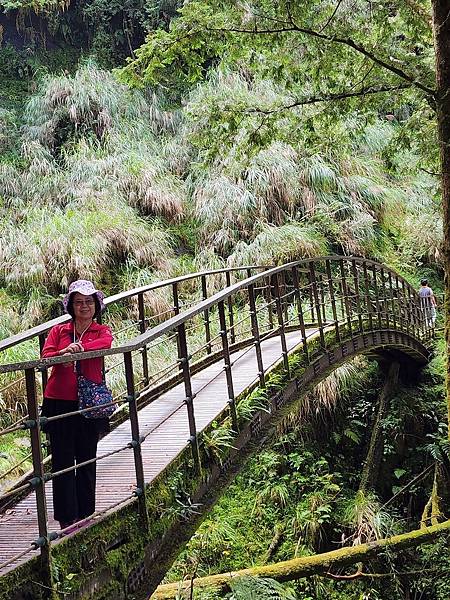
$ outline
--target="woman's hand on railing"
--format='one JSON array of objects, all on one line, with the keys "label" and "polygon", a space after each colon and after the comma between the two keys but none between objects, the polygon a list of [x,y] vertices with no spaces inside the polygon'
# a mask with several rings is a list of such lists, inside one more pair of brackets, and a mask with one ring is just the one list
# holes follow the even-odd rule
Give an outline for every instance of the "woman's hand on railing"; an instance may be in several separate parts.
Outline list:
[{"label": "woman's hand on railing", "polygon": [[61,355],[65,355],[74,353],[83,352],[84,350],[83,346],[79,343],[77,342],[73,342],[63,349],[60,350],[58,354]]}]

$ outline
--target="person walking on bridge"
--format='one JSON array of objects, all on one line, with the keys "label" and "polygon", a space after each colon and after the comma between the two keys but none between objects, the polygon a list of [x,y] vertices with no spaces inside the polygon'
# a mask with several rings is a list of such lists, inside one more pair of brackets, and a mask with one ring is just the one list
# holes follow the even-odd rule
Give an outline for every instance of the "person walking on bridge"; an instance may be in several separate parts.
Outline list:
[{"label": "person walking on bridge", "polygon": [[420,299],[422,311],[428,327],[434,327],[436,319],[436,309],[437,303],[432,289],[429,287],[427,279],[421,279],[421,286],[418,292]]},{"label": "person walking on bridge", "polygon": [[[113,338],[109,327],[95,322],[105,307],[103,302],[104,294],[95,288],[92,282],[85,280],[79,280],[72,283],[63,301],[64,309],[72,318],[70,322],[57,325],[50,330],[42,351],[42,357],[46,358],[76,353],[111,348]],[[57,472],[96,457],[99,434],[109,430],[108,419],[85,418],[81,413],[46,423],[44,430],[49,434],[52,457],[52,471]],[[91,515],[95,509],[96,463],[93,463],[52,478],[54,516],[62,530]],[[50,417],[78,411],[78,390],[77,371],[95,383],[101,383],[103,378],[102,368],[104,363],[100,357],[79,361],[77,366],[72,362],[54,365],[45,388],[42,410],[43,416]]]}]

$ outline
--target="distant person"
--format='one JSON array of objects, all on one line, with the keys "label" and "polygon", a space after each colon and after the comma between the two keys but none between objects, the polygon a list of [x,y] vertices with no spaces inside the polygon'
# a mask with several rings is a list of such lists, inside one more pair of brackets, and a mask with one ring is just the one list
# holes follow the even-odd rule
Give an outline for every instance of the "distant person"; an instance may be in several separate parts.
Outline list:
[{"label": "distant person", "polygon": [[[111,348],[113,337],[109,327],[95,322],[105,307],[103,302],[104,294],[95,288],[91,281],[79,280],[72,283],[63,301],[64,309],[72,318],[70,322],[54,326],[50,331],[42,351],[42,357],[46,358],[88,351]],[[56,472],[96,457],[99,434],[109,429],[108,419],[85,418],[81,413],[47,423],[44,430],[49,434],[52,457],[52,471]],[[62,530],[95,513],[96,463],[92,463],[52,479],[53,491],[54,517],[59,523]],[[78,410],[78,393],[77,368],[73,362],[54,365],[45,388],[42,415],[48,417],[60,415]],[[78,371],[88,379],[97,383],[102,383],[102,357],[79,361]]]},{"label": "distant person", "polygon": [[437,303],[432,289],[429,287],[427,279],[421,279],[421,286],[418,292],[420,299],[421,306],[426,322],[429,327],[433,327],[435,323],[436,319],[436,309]]}]

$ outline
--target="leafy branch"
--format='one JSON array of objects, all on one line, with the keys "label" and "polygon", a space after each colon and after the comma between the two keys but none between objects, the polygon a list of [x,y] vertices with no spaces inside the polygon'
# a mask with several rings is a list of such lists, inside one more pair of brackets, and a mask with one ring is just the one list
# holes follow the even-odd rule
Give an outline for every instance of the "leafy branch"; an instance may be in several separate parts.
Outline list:
[{"label": "leafy branch", "polygon": [[299,26],[294,20],[291,14],[289,14],[289,19],[283,27],[261,29],[256,26],[252,29],[228,27],[224,28],[219,28],[209,27],[207,31],[219,33],[238,33],[254,35],[273,35],[283,33],[295,32],[304,34],[330,43],[334,43],[344,45],[352,49],[368,58],[376,64],[384,69],[409,82],[412,86],[416,87],[427,94],[435,98],[436,90],[431,88],[417,80],[417,78],[409,74],[401,68],[381,58],[351,38],[342,38],[323,33],[323,30],[319,31],[312,29]]},{"label": "leafy branch", "polygon": [[354,91],[335,93],[318,96],[313,96],[296,100],[294,102],[271,109],[264,109],[255,107],[247,109],[245,112],[250,113],[271,114],[281,112],[285,110],[289,110],[295,107],[330,101],[342,100],[355,97],[359,97],[374,94],[396,91],[410,88],[412,84],[401,84],[396,86],[382,86],[377,88],[367,87]]}]

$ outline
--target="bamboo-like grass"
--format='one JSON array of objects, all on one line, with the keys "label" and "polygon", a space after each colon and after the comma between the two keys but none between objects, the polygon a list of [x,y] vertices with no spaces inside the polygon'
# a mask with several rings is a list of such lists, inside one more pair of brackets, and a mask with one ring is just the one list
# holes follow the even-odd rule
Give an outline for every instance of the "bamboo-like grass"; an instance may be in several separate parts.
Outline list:
[{"label": "bamboo-like grass", "polygon": [[228,258],[228,265],[233,266],[258,263],[265,264],[279,264],[300,258],[308,258],[327,254],[327,244],[325,238],[312,226],[292,222],[277,227],[266,224],[250,244],[240,240],[236,245],[234,251]]},{"label": "bamboo-like grass", "polygon": [[345,501],[345,505],[341,516],[342,524],[347,527],[348,535],[345,541],[347,544],[350,540],[354,546],[381,539],[398,531],[393,530],[393,521],[387,512],[383,510],[381,504],[372,492],[366,492],[359,490],[350,498]]},{"label": "bamboo-like grass", "polygon": [[50,290],[68,287],[70,282],[79,278],[92,278],[101,282],[104,271],[131,255],[138,265],[160,265],[166,256],[171,253],[169,236],[157,223],[144,224],[130,207],[117,201],[113,207],[105,198],[98,197],[92,200],[98,204],[94,210],[55,209],[49,214],[48,209],[36,206],[28,209],[20,226],[2,223],[2,237],[5,242],[0,251],[0,276],[10,288],[26,294],[35,286],[43,286]]}]

